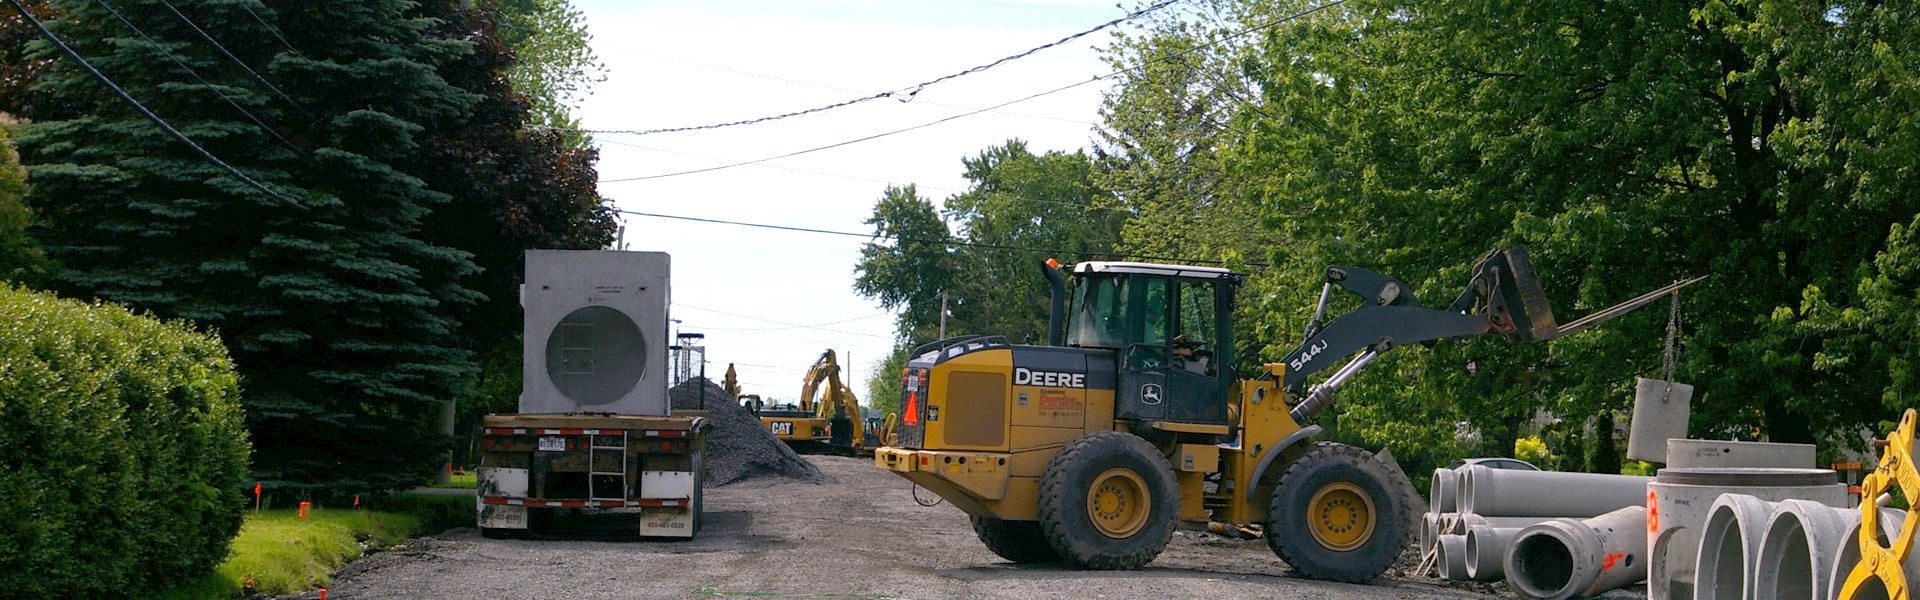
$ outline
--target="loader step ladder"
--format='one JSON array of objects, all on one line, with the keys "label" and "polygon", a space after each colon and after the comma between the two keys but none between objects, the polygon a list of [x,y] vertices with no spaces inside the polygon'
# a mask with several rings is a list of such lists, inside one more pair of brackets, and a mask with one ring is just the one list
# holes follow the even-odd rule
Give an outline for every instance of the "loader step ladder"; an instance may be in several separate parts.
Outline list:
[{"label": "loader step ladder", "polygon": [[[589,435],[589,454],[588,491],[589,499],[595,501],[608,500],[625,501],[630,491],[626,463],[628,432],[624,430],[617,431],[618,445],[601,445],[602,437],[614,437],[613,432],[602,431]],[[618,452],[620,471],[600,471],[597,454],[610,451]],[[617,495],[603,496],[598,492],[597,483],[602,477],[618,479]]]}]

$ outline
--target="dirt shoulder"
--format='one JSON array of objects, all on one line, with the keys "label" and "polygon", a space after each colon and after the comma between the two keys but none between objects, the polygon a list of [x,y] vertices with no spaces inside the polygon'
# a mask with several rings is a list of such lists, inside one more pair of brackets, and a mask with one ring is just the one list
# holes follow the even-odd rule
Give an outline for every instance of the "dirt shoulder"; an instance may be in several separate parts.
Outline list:
[{"label": "dirt shoulder", "polygon": [[821,485],[781,479],[754,480],[707,491],[707,522],[698,539],[680,542],[625,541],[618,518],[601,520],[608,535],[562,540],[491,540],[462,528],[365,559],[345,568],[330,588],[330,598],[484,597],[489,598],[598,598],[750,596],[762,597],[1013,598],[1247,597],[1352,600],[1384,598],[1423,599],[1486,598],[1482,594],[1428,583],[1388,580],[1379,585],[1340,584],[1292,578],[1260,540],[1243,541],[1187,532],[1178,533],[1166,551],[1147,570],[1124,572],[1073,571],[1056,565],[1018,566],[992,555],[976,539],[963,512],[949,505],[919,506],[911,496],[908,484],[860,459],[809,456],[831,482]]}]

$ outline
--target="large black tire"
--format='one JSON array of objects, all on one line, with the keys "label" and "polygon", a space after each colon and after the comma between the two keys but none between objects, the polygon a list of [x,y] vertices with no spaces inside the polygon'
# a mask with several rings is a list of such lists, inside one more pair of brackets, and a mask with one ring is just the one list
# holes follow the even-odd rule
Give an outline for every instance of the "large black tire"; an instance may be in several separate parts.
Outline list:
[{"label": "large black tire", "polygon": [[970,516],[972,525],[979,539],[996,555],[1016,563],[1058,562],[1059,557],[1048,543],[1041,525],[1033,521],[1010,521],[986,517]]},{"label": "large black tire", "polygon": [[[1038,513],[1048,544],[1058,556],[1077,568],[1110,570],[1135,569],[1150,563],[1167,545],[1175,528],[1180,496],[1171,465],[1152,445],[1137,436],[1120,432],[1106,432],[1083,437],[1068,443],[1052,460],[1041,478]],[[1145,501],[1143,509],[1136,500],[1114,505],[1120,514],[1136,515],[1140,522],[1115,529],[1125,532],[1120,537],[1104,531],[1096,524],[1089,498],[1098,484],[1115,482],[1120,477],[1119,485],[1132,485]]]},{"label": "large black tire", "polygon": [[1307,578],[1361,583],[1375,579],[1395,562],[1406,544],[1411,525],[1406,519],[1407,509],[1402,495],[1393,492],[1392,475],[1364,450],[1340,444],[1322,441],[1283,472],[1271,499],[1265,536],[1271,549],[1294,570]]}]

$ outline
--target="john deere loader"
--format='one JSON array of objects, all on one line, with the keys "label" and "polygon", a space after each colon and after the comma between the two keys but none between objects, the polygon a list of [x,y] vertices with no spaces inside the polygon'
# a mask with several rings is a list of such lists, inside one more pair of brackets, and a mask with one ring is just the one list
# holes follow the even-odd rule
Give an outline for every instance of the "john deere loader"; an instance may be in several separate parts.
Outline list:
[{"label": "john deere loader", "polygon": [[[968,334],[915,347],[902,376],[898,441],[876,450],[875,463],[937,494],[969,514],[980,540],[993,552],[1015,563],[1061,561],[1084,569],[1132,569],[1147,564],[1163,550],[1176,528],[1206,528],[1210,522],[1263,526],[1269,547],[1300,574],[1321,580],[1372,580],[1392,564],[1409,537],[1409,494],[1399,493],[1387,467],[1363,449],[1313,439],[1322,431],[1312,418],[1332,402],[1334,391],[1378,356],[1402,345],[1492,333],[1527,343],[1564,336],[1632,310],[1690,283],[1682,281],[1563,326],[1555,321],[1523,247],[1490,253],[1475,266],[1465,292],[1443,309],[1425,308],[1403,282],[1363,268],[1328,267],[1318,307],[1300,347],[1244,379],[1236,372],[1231,318],[1241,275],[1218,268],[1126,262],[1087,262],[1072,266],[1070,283],[1052,259],[1042,268],[1053,288],[1047,346],[1017,345],[1000,336]],[[1337,289],[1360,296],[1363,306],[1324,323],[1330,293]],[[1340,365],[1314,386],[1308,377]]]}]

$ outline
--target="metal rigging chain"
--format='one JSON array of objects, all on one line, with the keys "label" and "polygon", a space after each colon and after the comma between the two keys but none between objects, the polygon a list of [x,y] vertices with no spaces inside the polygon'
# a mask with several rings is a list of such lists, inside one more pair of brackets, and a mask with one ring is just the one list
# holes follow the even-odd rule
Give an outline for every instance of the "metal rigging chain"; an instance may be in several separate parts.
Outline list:
[{"label": "metal rigging chain", "polygon": [[1670,307],[1670,314],[1668,322],[1663,361],[1664,374],[1663,379],[1668,382],[1670,388],[1675,374],[1677,363],[1678,340],[1681,323],[1679,300],[1679,290],[1676,289],[1671,296]]},{"label": "metal rigging chain", "polygon": [[1896,485],[1908,502],[1920,497],[1920,471],[1916,471],[1913,455],[1916,411],[1908,408],[1903,414],[1899,425],[1887,438],[1878,467],[1864,478],[1862,485],[1862,515],[1857,542],[1861,559],[1846,577],[1838,597],[1843,600],[1853,600],[1861,596],[1861,590],[1870,579],[1877,578],[1886,592],[1884,597],[1900,600],[1908,599],[1907,577],[1902,566],[1913,547],[1916,530],[1920,530],[1920,518],[1910,514],[1903,521],[1898,534],[1890,547],[1882,547],[1876,539],[1879,531],[1879,506],[1872,500]]}]

